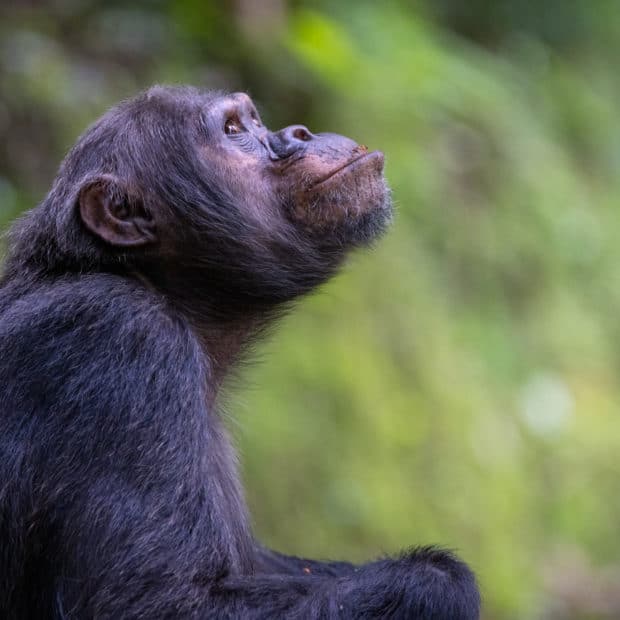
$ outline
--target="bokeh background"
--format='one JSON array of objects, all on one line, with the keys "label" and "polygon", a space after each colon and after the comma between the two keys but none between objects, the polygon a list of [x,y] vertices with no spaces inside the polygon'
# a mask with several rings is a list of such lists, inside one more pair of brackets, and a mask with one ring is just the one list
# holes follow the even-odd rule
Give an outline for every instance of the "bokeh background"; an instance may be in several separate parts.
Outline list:
[{"label": "bokeh background", "polygon": [[0,227],[44,196],[61,158],[85,126],[111,104],[156,81],[249,91],[272,128],[302,121],[312,129],[342,132],[384,152],[397,210],[395,226],[374,251],[354,257],[343,274],[303,304],[261,352],[262,361],[247,368],[228,401],[232,429],[238,443],[257,533],[269,544],[289,553],[360,560],[415,544],[435,542],[457,549],[477,570],[485,599],[485,619],[620,619],[620,341],[620,4],[614,0],[507,0],[331,1],[239,0],[235,2],[51,0],[0,4]]}]

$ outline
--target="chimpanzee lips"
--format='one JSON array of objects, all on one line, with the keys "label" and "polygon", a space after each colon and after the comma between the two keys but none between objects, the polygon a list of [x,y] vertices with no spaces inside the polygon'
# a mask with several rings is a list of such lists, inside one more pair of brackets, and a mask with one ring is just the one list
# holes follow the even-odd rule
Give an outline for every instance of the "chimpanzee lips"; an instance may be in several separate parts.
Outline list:
[{"label": "chimpanzee lips", "polygon": [[369,153],[366,152],[353,158],[353,159],[337,167],[313,182],[308,191],[316,190],[322,184],[328,181],[335,181],[340,177],[350,173],[355,176],[369,174],[375,174],[379,176],[382,174],[384,165],[384,154],[380,151],[373,151]]}]

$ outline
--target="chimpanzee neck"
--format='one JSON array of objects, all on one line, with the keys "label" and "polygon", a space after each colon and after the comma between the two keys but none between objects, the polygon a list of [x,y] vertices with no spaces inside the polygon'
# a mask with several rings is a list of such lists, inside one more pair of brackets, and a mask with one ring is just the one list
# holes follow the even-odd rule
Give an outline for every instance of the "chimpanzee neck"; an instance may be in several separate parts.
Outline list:
[{"label": "chimpanzee neck", "polygon": [[225,298],[194,285],[173,276],[167,278],[164,270],[154,273],[142,270],[134,271],[131,275],[159,294],[163,294],[172,308],[187,321],[199,341],[208,363],[209,371],[208,386],[211,400],[216,400],[218,391],[227,376],[242,359],[249,347],[285,309],[283,303],[277,307],[257,308],[250,305],[229,304]]},{"label": "chimpanzee neck", "polygon": [[256,336],[258,328],[250,323],[242,323],[230,325],[224,325],[206,321],[198,322],[190,318],[191,324],[200,342],[210,366],[209,396],[212,401],[216,400],[220,388],[227,376],[241,361],[248,347]]}]

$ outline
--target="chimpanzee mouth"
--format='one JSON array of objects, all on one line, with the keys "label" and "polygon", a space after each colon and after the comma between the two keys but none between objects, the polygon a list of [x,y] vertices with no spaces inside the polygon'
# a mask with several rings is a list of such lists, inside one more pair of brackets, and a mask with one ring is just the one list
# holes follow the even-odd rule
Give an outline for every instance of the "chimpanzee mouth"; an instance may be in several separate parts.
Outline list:
[{"label": "chimpanzee mouth", "polygon": [[324,167],[309,179],[310,183],[297,191],[291,202],[290,217],[312,233],[323,236],[336,235],[340,242],[346,237],[347,242],[355,244],[360,240],[366,240],[376,236],[377,231],[382,230],[390,219],[391,209],[388,189],[383,176],[384,156],[380,150],[368,153],[365,147],[357,147],[350,155],[345,164],[342,159],[331,163],[336,165],[330,170],[326,171]]},{"label": "chimpanzee mouth", "polygon": [[373,173],[380,176],[383,172],[384,162],[384,154],[380,151],[373,151],[369,153],[365,152],[322,176],[318,180],[314,181],[307,191],[315,191],[319,186],[328,181],[332,181],[351,172],[352,175],[368,173]]}]

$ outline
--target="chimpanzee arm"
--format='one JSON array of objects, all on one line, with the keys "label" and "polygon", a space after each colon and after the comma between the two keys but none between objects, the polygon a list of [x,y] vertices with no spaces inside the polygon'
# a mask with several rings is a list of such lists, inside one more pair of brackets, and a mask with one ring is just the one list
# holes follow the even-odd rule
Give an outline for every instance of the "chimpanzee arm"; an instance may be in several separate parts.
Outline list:
[{"label": "chimpanzee arm", "polygon": [[448,553],[430,548],[423,548],[408,553],[397,559],[384,559],[361,566],[348,576],[334,579],[326,576],[310,576],[303,578],[278,575],[245,577],[230,576],[224,579],[211,590],[218,610],[223,603],[229,618],[353,618],[439,620],[476,620],[479,616],[480,601],[475,579],[468,567]]},{"label": "chimpanzee arm", "polygon": [[[479,616],[479,600],[474,578],[467,567],[448,554],[431,550],[414,551],[398,559],[385,559],[365,565],[344,577],[305,575],[218,574],[208,567],[201,576],[199,569],[201,562],[207,568],[210,560],[226,558],[228,551],[212,543],[200,555],[190,540],[182,540],[174,524],[162,519],[149,519],[149,511],[136,515],[129,529],[127,515],[119,514],[119,496],[109,510],[85,511],[84,518],[73,525],[89,538],[78,547],[83,551],[80,577],[59,582],[58,600],[77,617],[143,617],[252,619],[291,618],[317,619],[338,618],[418,618],[422,620],[476,620]],[[214,539],[226,523],[214,523]]]},{"label": "chimpanzee arm", "polygon": [[257,573],[272,574],[309,575],[344,576],[351,573],[356,569],[352,563],[337,561],[321,561],[290,556],[266,548],[261,546],[257,546],[255,557],[255,569]]},{"label": "chimpanzee arm", "polygon": [[[226,547],[225,522],[212,521],[212,538],[201,552],[184,522],[153,510],[163,500],[172,504],[175,500],[171,489],[159,489],[157,502],[150,507],[126,488],[111,492],[115,482],[104,480],[93,491],[93,504],[74,514],[72,528],[79,536],[69,548],[78,550],[72,569],[58,582],[57,601],[68,617],[141,617],[254,619],[289,618],[319,619],[336,618],[418,618],[422,620],[476,620],[479,616],[479,598],[474,578],[468,568],[447,553],[426,549],[411,552],[398,559],[384,559],[363,566],[340,578],[324,575],[263,575],[252,573],[225,572],[231,552]],[[98,496],[111,503],[105,506],[95,500]]]}]

